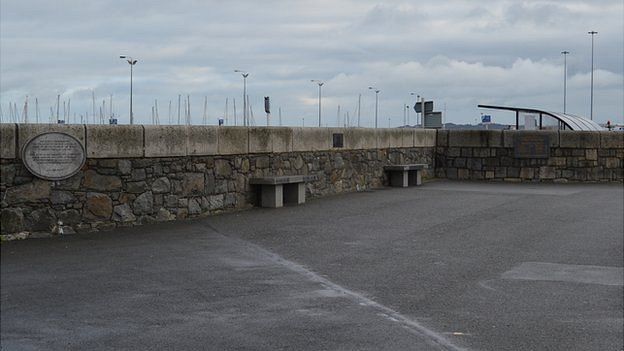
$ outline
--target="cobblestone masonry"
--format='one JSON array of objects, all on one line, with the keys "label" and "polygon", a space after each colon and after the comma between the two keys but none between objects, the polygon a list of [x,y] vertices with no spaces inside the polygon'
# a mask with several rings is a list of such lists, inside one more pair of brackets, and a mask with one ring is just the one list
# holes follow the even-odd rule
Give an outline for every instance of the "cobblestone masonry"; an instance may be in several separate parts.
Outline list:
[{"label": "cobblestone masonry", "polygon": [[164,158],[102,159],[88,159],[84,169],[70,179],[57,182],[44,181],[33,177],[18,159],[3,159],[1,166],[2,182],[1,186],[2,196],[1,208],[2,234],[23,232],[19,235],[45,236],[58,232],[58,221],[62,221],[65,234],[77,232],[204,216],[224,211],[250,207],[256,202],[256,194],[247,181],[251,177],[277,175],[316,174],[319,179],[306,185],[307,196],[316,197],[380,186],[387,182],[383,170],[384,165],[399,163],[433,163],[434,147],[424,148],[400,148],[388,149],[300,152],[214,156],[191,156]]},{"label": "cobblestone masonry", "polygon": [[[152,126],[11,125],[3,124],[0,128],[0,226],[3,239],[48,236],[61,230],[66,234],[202,216],[249,207],[256,203],[256,190],[249,185],[249,177],[280,175],[315,174],[319,179],[306,185],[307,197],[317,197],[383,186],[387,181],[382,167],[390,164],[425,163],[431,167],[424,175],[442,178],[480,180],[560,182],[577,181],[624,181],[624,133],[608,132],[536,131],[442,131],[401,129],[271,128]],[[30,175],[19,157],[20,148],[32,135],[53,130],[72,134],[86,147],[87,161],[82,170],[71,178],[56,182],[45,181]],[[519,133],[548,135],[550,154],[544,158],[515,158],[514,139]],[[332,142],[334,133],[344,133],[344,148],[337,148]]]}]

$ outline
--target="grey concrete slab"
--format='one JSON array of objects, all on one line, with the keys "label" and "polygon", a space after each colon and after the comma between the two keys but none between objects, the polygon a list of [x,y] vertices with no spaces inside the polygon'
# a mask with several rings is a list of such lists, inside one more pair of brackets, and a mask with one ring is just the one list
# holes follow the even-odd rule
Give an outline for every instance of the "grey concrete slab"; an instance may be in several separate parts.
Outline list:
[{"label": "grey concrete slab", "polygon": [[622,268],[624,192],[621,185],[596,184],[556,185],[481,183],[435,181],[416,188],[378,190],[317,199],[298,206],[231,213],[188,222],[160,224],[89,235],[5,243],[1,244],[1,338],[3,349],[160,349],[270,350],[281,349],[314,350],[620,350],[624,345],[622,332],[623,286],[564,280],[506,279],[503,275],[529,262],[583,270],[583,266]]},{"label": "grey concrete slab", "polygon": [[610,267],[586,265],[575,265],[539,262],[525,262],[502,274],[503,279],[537,280],[546,281],[579,282],[577,283],[597,284],[621,286],[624,282],[624,269],[621,267]]}]

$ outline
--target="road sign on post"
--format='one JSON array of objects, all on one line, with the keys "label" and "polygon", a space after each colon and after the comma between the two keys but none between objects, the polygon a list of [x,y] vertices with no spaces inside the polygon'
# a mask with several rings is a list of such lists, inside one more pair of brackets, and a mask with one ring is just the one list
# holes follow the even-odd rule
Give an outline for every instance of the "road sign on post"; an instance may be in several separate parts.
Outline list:
[{"label": "road sign on post", "polygon": [[265,109],[267,121],[266,119],[266,125],[269,126],[270,124],[270,99],[267,95],[264,99]]},{"label": "road sign on post", "polygon": [[265,111],[268,115],[270,112],[270,99],[267,95],[267,97],[264,97],[264,101]]},{"label": "road sign on post", "polygon": [[[429,113],[433,112],[433,101],[424,101],[424,111],[425,113]],[[423,103],[421,102],[416,102],[415,106],[414,104],[414,109],[416,112],[417,113],[422,113],[423,111],[422,107]]]}]

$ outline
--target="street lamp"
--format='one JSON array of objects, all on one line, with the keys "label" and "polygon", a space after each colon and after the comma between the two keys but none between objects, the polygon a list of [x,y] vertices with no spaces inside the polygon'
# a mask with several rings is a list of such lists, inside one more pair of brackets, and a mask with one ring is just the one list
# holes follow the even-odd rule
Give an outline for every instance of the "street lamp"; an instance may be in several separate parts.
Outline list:
[{"label": "street lamp", "polygon": [[248,122],[247,109],[248,111],[247,104],[246,84],[246,80],[249,75],[250,74],[246,72],[241,70],[235,70],[233,72],[240,73],[243,78],[244,82],[243,100],[244,106],[244,116],[243,114],[244,121],[244,125],[248,127]]},{"label": "street lamp", "polygon": [[571,52],[567,51],[563,51],[560,53],[564,55],[564,85],[563,104],[563,109],[564,115],[566,112],[566,101],[567,81],[567,55]]},{"label": "street lamp", "polygon": [[133,122],[133,66],[139,61],[137,60],[132,58],[132,57],[124,55],[120,55],[120,59],[126,59],[130,66],[130,123],[132,126]]},{"label": "street lamp", "polygon": [[321,88],[324,84],[324,82],[319,80],[311,80],[311,82],[315,83],[318,85],[319,89],[318,108],[318,126],[321,127]]},{"label": "street lamp", "polygon": [[379,89],[375,87],[369,86],[368,89],[374,91],[376,95],[375,112],[375,128],[378,128],[378,95],[380,91]]},{"label": "street lamp", "polygon": [[591,35],[591,77],[590,98],[590,119],[593,120],[593,88],[594,66],[594,35],[598,33],[599,32],[594,31],[590,31],[587,33]]},{"label": "street lamp", "polygon": [[[418,122],[418,115],[416,112],[416,119],[415,123],[417,126]],[[409,112],[410,108],[408,107],[410,107],[408,104],[407,108],[408,112],[408,116],[407,117],[409,122]],[[409,92],[410,96],[412,96],[417,95],[417,94],[413,92]]]}]

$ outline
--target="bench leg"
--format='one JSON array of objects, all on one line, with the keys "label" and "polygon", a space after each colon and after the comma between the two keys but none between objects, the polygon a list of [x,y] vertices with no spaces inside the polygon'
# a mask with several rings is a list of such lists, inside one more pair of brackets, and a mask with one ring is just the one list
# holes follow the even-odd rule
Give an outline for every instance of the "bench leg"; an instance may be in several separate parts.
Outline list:
[{"label": "bench leg", "polygon": [[409,178],[408,182],[409,186],[418,186],[422,184],[422,180],[421,171],[419,170],[409,171]]},{"label": "bench leg", "polygon": [[283,207],[283,186],[280,184],[276,185],[261,185],[261,206],[264,207],[274,208]]},{"label": "bench leg", "polygon": [[305,203],[305,183],[294,183],[292,184],[284,184],[284,202],[287,204],[300,204]]},{"label": "bench leg", "polygon": [[390,185],[393,187],[407,187],[408,185],[408,171],[392,171],[394,172],[390,172]]}]

